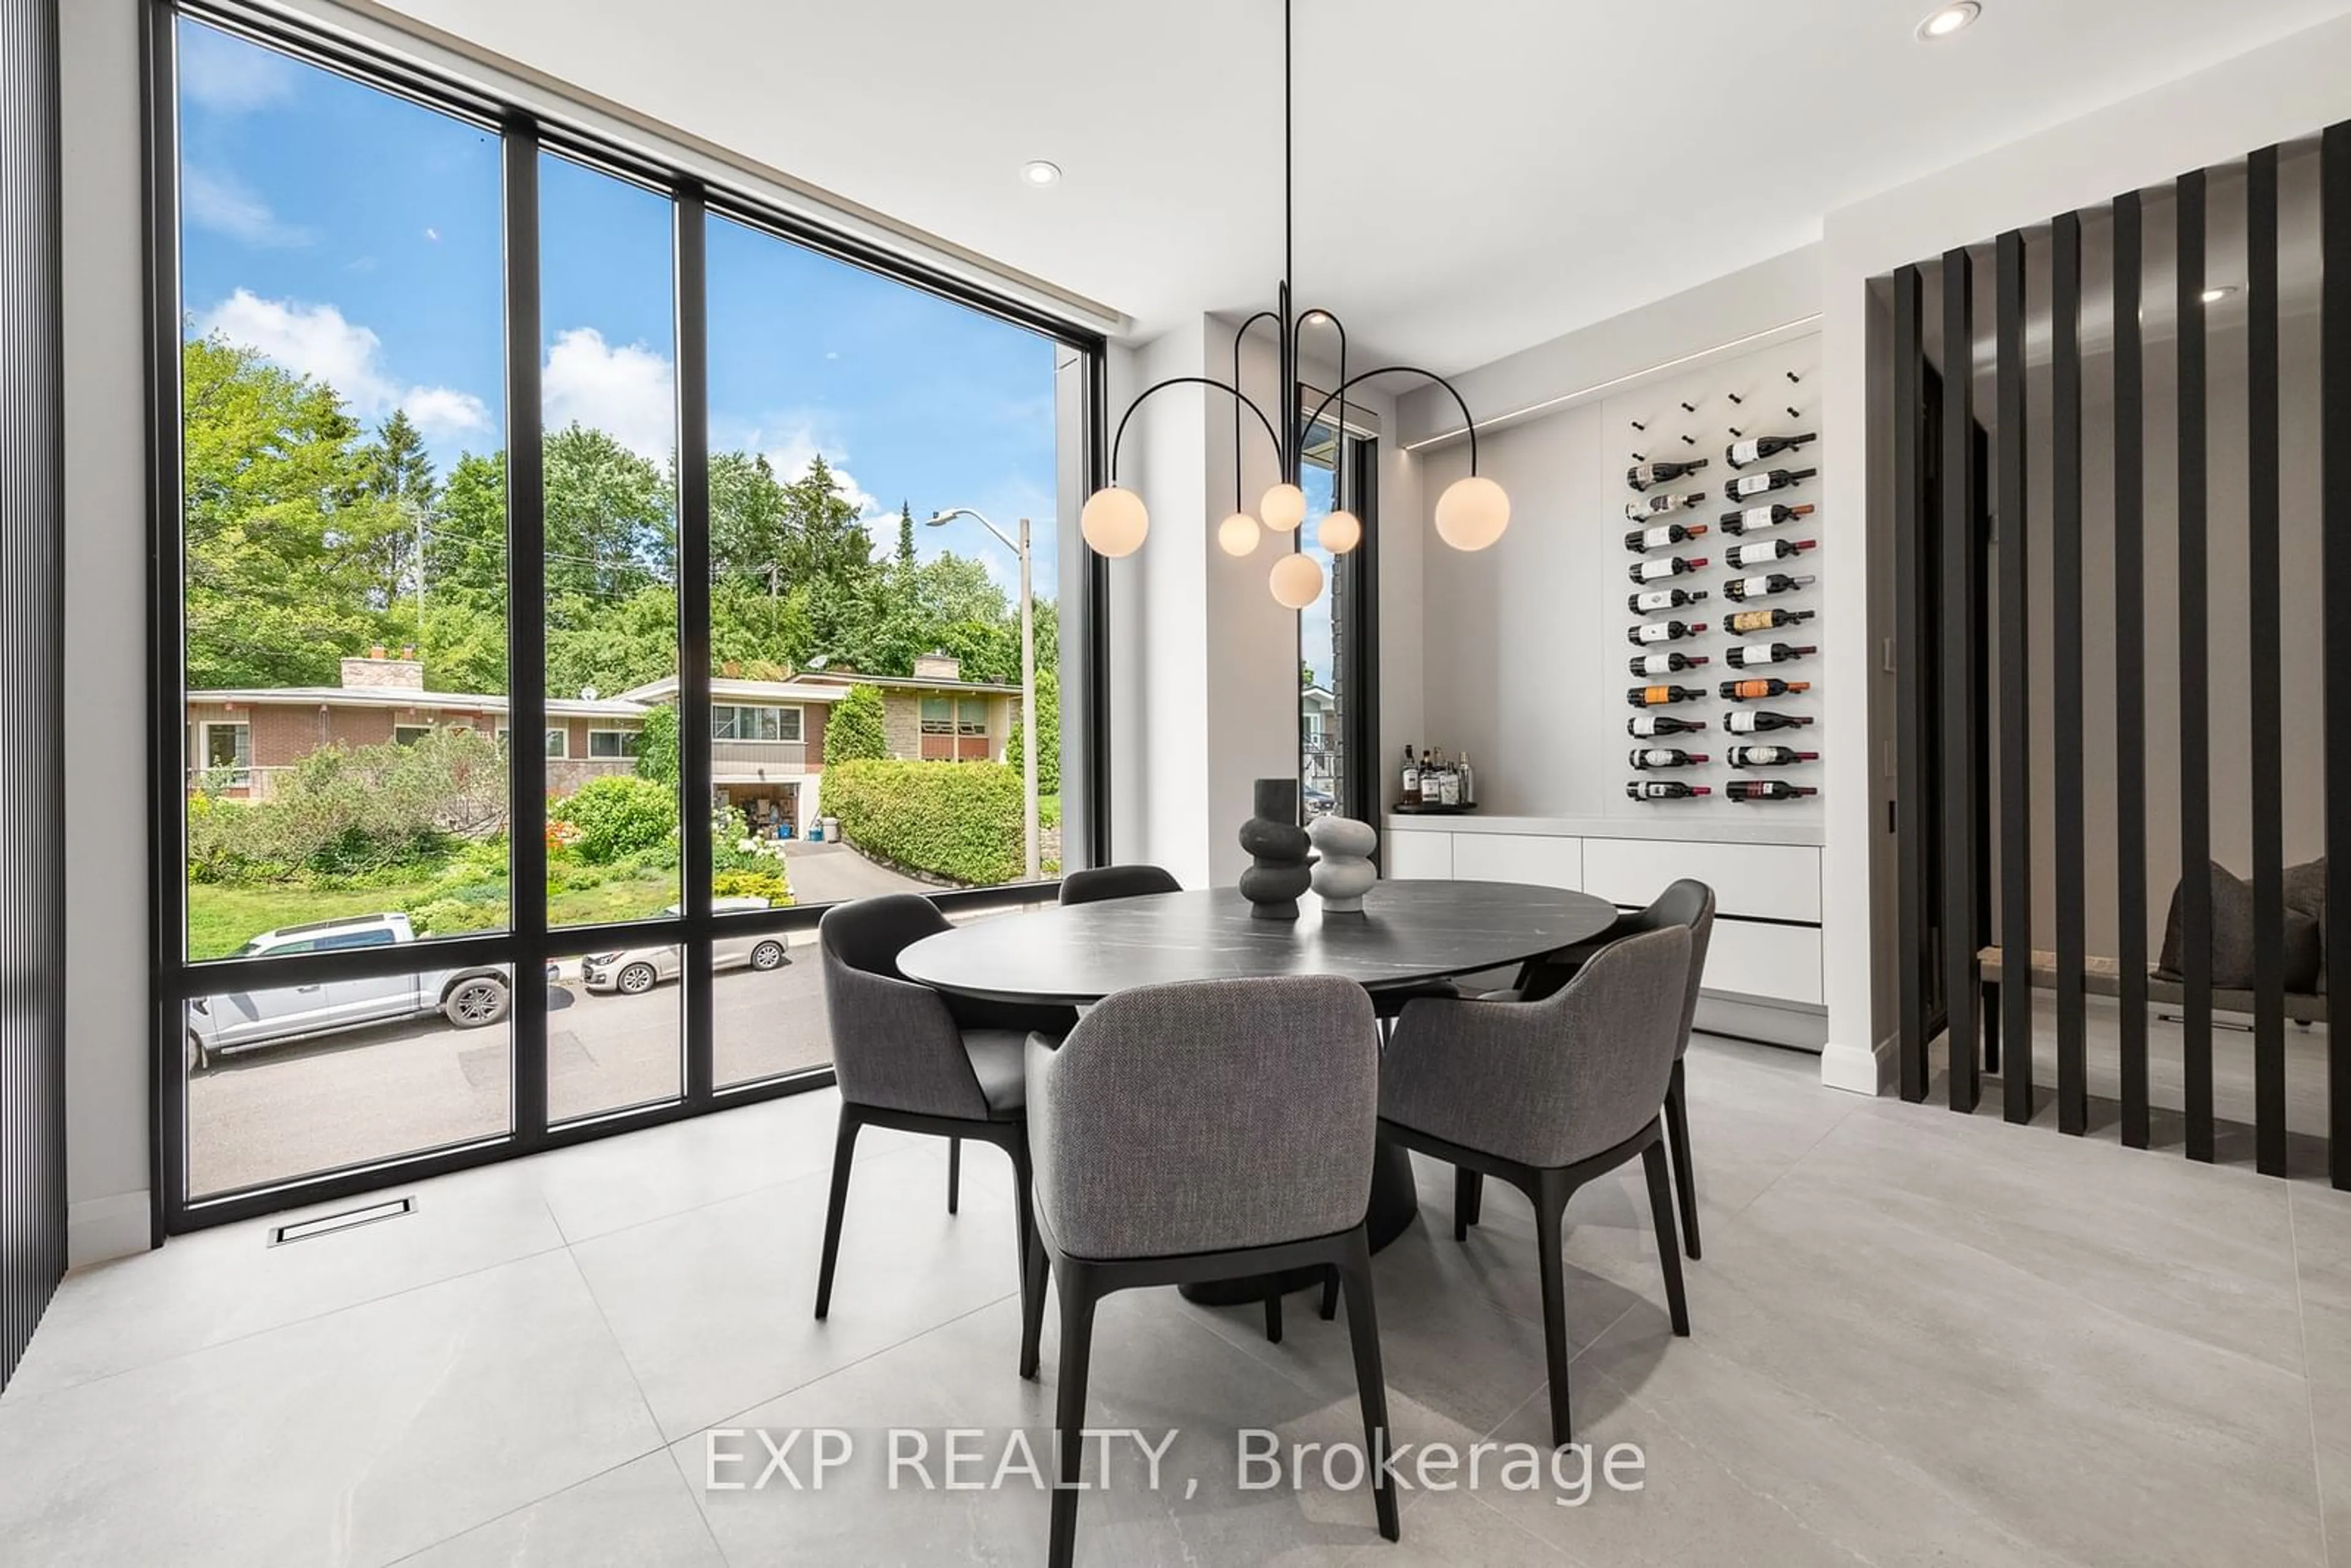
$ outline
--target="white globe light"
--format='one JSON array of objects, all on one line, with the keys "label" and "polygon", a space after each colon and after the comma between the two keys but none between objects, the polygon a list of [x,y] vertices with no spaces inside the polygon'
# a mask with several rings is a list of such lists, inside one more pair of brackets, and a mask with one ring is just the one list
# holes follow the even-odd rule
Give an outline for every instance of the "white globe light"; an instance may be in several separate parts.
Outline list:
[{"label": "white globe light", "polygon": [[1273,597],[1285,607],[1293,611],[1301,611],[1315,602],[1322,591],[1323,577],[1320,565],[1311,555],[1294,551],[1284,555],[1274,564],[1270,576],[1270,585]]},{"label": "white globe light", "polygon": [[1474,475],[1457,481],[1442,492],[1435,509],[1435,526],[1443,541],[1462,551],[1476,551],[1491,546],[1505,531],[1511,515],[1509,498],[1500,486],[1489,478]]},{"label": "white globe light", "polygon": [[1333,555],[1344,554],[1360,544],[1363,535],[1362,524],[1354,515],[1343,509],[1328,515],[1319,526],[1317,538],[1322,548]]},{"label": "white globe light", "polygon": [[1101,555],[1114,559],[1130,555],[1143,544],[1148,530],[1148,513],[1139,495],[1114,486],[1095,492],[1085,503],[1081,515],[1081,531],[1087,543]]},{"label": "white globe light", "polygon": [[1220,548],[1229,555],[1241,558],[1250,554],[1257,549],[1260,537],[1260,529],[1256,518],[1244,512],[1237,512],[1225,518],[1218,528],[1217,538]]},{"label": "white globe light", "polygon": [[1289,532],[1298,528],[1304,518],[1308,507],[1307,498],[1301,487],[1285,482],[1270,487],[1262,497],[1259,514],[1266,527],[1280,532]]}]

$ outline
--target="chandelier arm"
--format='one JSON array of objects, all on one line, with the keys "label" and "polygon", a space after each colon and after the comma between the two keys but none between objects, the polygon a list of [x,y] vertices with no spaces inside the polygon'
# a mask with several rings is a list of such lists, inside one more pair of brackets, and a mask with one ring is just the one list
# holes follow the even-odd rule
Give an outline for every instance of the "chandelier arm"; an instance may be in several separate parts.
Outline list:
[{"label": "chandelier arm", "polygon": [[[1260,309],[1244,321],[1235,333],[1232,355],[1232,385],[1237,390],[1241,384],[1241,348],[1248,332],[1259,320],[1271,320],[1280,325],[1280,317],[1273,310]],[[1242,476],[1240,405],[1237,401],[1233,413],[1235,428],[1234,438],[1234,512],[1242,512]]]},{"label": "chandelier arm", "polygon": [[[1338,372],[1342,384],[1335,393],[1339,405],[1339,418],[1333,460],[1333,510],[1344,510],[1344,428],[1349,409],[1345,396],[1349,352],[1347,333],[1343,321],[1328,308],[1314,308],[1305,312],[1299,318],[1298,329],[1301,332],[1308,321],[1318,315],[1336,331],[1339,340]],[[1308,421],[1307,433],[1319,422],[1320,409],[1316,419]]]},{"label": "chandelier arm", "polygon": [[1444,388],[1453,399],[1462,413],[1468,441],[1470,475],[1478,474],[1477,427],[1464,398],[1451,382],[1437,373],[1419,367],[1405,365],[1391,365],[1374,369],[1343,380],[1340,386],[1325,398],[1311,418],[1317,422],[1330,403],[1352,386],[1378,376],[1393,373],[1408,373],[1420,376]]},{"label": "chandelier arm", "polygon": [[1148,387],[1134,398],[1121,419],[1114,434],[1110,470],[1113,486],[1116,483],[1118,455],[1122,446],[1124,431],[1135,413],[1149,397],[1170,387],[1187,384],[1200,384],[1225,392],[1255,414],[1278,450],[1280,444],[1271,422],[1261,408],[1236,386],[1210,377],[1187,375],[1167,378]]}]

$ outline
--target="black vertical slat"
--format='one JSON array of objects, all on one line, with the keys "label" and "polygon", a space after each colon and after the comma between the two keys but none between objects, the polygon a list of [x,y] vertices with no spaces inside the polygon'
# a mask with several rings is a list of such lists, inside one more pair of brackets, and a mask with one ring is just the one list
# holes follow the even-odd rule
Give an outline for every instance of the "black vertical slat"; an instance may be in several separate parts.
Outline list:
[{"label": "black vertical slat", "polygon": [[2286,1175],[2284,1022],[2283,783],[2283,764],[2280,507],[2277,149],[2273,146],[2250,154],[2246,192],[2248,337],[2248,537],[2251,688],[2251,806],[2255,967],[2255,1110],[2257,1168],[2267,1175]]},{"label": "black vertical slat", "polygon": [[2003,1114],[2010,1122],[2028,1122],[2032,1113],[2034,1059],[2031,976],[2032,895],[2030,689],[2031,651],[2027,503],[2027,416],[2025,340],[2025,242],[2021,231],[2000,235],[1995,253],[1996,317],[1997,532],[1999,568],[2000,864],[1999,915],[2003,985],[2000,995]]},{"label": "black vertical slat", "polygon": [[2149,1138],[2147,1067],[2147,852],[2144,586],[2144,363],[2139,307],[2142,290],[2143,210],[2140,193],[2131,191],[2114,202],[2115,389],[2114,393],[2114,559],[2115,622],[2114,672],[2119,1084],[2122,1103],[2120,1137],[2126,1146],[2146,1148]]},{"label": "black vertical slat", "polygon": [[[2322,350],[2322,504],[2325,699],[2325,835],[2330,866],[2351,857],[2351,678],[2340,674],[2351,665],[2351,120],[2328,127],[2322,138],[2323,241]],[[2351,1032],[2330,1026],[2328,1030],[2329,1173],[2335,1188],[2351,1188]],[[2351,897],[2326,900],[2324,940],[2329,992],[2339,993],[2350,977],[2333,959],[2351,950]]]},{"label": "black vertical slat", "polygon": [[166,5],[146,9],[141,53],[146,312],[145,393],[149,552],[148,578],[150,716],[148,819],[151,1010],[155,1025],[149,1068],[151,1236],[156,1245],[185,1200],[186,1172],[185,1011],[182,998],[168,993],[162,978],[181,967],[185,957],[186,710],[184,706],[182,471],[182,291],[179,271],[175,88],[175,17]]},{"label": "black vertical slat", "polygon": [[1977,857],[1975,794],[1976,653],[1972,646],[1975,618],[1977,469],[1975,459],[1973,267],[1969,251],[1959,247],[1942,257],[1943,377],[1939,590],[1942,603],[1938,707],[1941,744],[1942,961],[1947,1007],[1948,1103],[1954,1111],[1972,1112],[1980,1096],[1979,991],[1976,977]]},{"label": "black vertical slat", "polygon": [[2054,915],[2057,1117],[2061,1132],[2076,1135],[2086,1131],[2085,985],[2085,814],[2084,794],[2084,686],[2082,498],[2082,417],[2080,340],[2081,229],[2078,213],[2054,218],[2052,226],[2052,540],[2054,807],[2052,861],[2055,887]]},{"label": "black vertical slat", "polygon": [[2209,1162],[2213,1156],[2210,709],[2209,705],[2207,359],[2203,300],[2206,272],[2206,175],[2198,170],[2177,180],[2178,240],[2176,307],[2178,313],[2178,657],[2179,676],[2180,926],[2184,986],[2182,1055],[2186,1149],[2189,1158]]},{"label": "black vertical slat", "polygon": [[711,908],[713,815],[710,627],[711,618],[706,290],[706,203],[700,185],[689,183],[677,192],[674,204],[678,479],[678,549],[675,555],[680,591],[678,747],[682,814],[684,1040],[684,1089],[689,1103],[708,1103],[715,1082]]},{"label": "black vertical slat", "polygon": [[1926,884],[1924,722],[1919,687],[1923,664],[1922,587],[1924,390],[1922,277],[1917,267],[1905,267],[1894,274],[1893,417],[1896,700],[1896,737],[1897,981],[1897,1038],[1901,1096],[1907,1102],[1923,1101],[1928,1086],[1924,955]]},{"label": "black vertical slat", "polygon": [[504,131],[508,544],[510,919],[517,954],[511,1009],[514,1131],[520,1146],[532,1147],[545,1141],[549,1102],[547,1076],[548,1005],[545,967],[549,953],[545,842],[546,779],[545,540],[538,204],[539,143],[536,122],[517,116]]}]

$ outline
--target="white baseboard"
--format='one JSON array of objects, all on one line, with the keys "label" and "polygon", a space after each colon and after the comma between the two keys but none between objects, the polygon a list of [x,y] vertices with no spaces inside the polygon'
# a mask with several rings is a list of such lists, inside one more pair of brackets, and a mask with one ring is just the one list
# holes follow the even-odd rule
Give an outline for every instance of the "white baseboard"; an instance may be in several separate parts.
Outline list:
[{"label": "white baseboard", "polygon": [[1695,1019],[1695,1028],[1703,1032],[1816,1052],[1823,1050],[1827,1033],[1825,1010],[1804,1004],[1788,1004],[1715,991],[1702,991]]},{"label": "white baseboard", "polygon": [[1832,1040],[1823,1049],[1822,1082],[1824,1086],[1876,1097],[1893,1081],[1896,1041],[1890,1035],[1868,1048]]},{"label": "white baseboard", "polygon": [[144,1190],[71,1204],[68,1215],[68,1267],[75,1269],[150,1250],[152,1241],[150,1193]]}]

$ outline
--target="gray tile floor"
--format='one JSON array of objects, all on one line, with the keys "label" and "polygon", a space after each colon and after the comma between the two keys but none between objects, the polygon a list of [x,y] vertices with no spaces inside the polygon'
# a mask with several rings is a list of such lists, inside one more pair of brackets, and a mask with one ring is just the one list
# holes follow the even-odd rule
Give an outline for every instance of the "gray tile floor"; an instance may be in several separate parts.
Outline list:
[{"label": "gray tile floor", "polygon": [[[1081,1558],[1096,1563],[2318,1563],[2351,1534],[2351,1198],[2315,1186],[1819,1088],[1812,1058],[1701,1040],[1689,1072],[1706,1256],[1688,1270],[1694,1338],[1669,1335],[1637,1176],[1589,1187],[1569,1212],[1578,1437],[1642,1450],[1640,1490],[1415,1490],[1396,1547],[1377,1541],[1367,1495],[1328,1486],[1311,1458],[1302,1488],[1242,1489],[1234,1471],[1237,1432],[1265,1427],[1287,1444],[1345,1442],[1358,1431],[1345,1331],[1293,1297],[1285,1343],[1266,1344],[1255,1312],[1200,1310],[1163,1291],[1113,1299],[1096,1333],[1092,1425],[1179,1432],[1156,1491],[1131,1450],[1081,1504]],[[1008,1172],[993,1151],[970,1150],[961,1216],[945,1214],[942,1145],[868,1134],[831,1322],[810,1320],[834,1101],[827,1092],[422,1185],[415,1217],[271,1250],[256,1225],[211,1231],[68,1281],[0,1408],[0,1562],[36,1563],[659,1563],[1037,1562],[1047,1502],[1021,1479],[1002,1490],[889,1489],[883,1428],[923,1429],[935,1482],[947,1427],[977,1427],[983,1481],[1014,1430],[1050,1424],[1053,1333],[1039,1384],[1014,1377],[1017,1323]],[[1541,1443],[1546,1408],[1530,1212],[1490,1186],[1485,1224],[1467,1246],[1449,1239],[1449,1172],[1423,1167],[1424,1222],[1377,1259],[1378,1312],[1400,1441]],[[859,1447],[820,1490],[709,1489],[712,1449],[754,1455],[746,1428],[841,1427]]]}]

